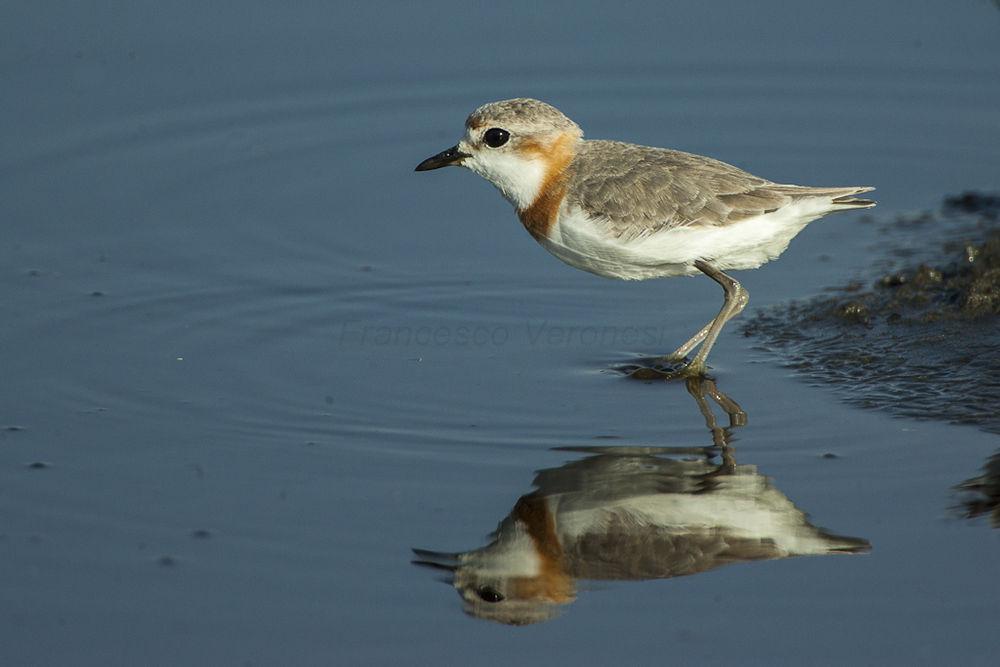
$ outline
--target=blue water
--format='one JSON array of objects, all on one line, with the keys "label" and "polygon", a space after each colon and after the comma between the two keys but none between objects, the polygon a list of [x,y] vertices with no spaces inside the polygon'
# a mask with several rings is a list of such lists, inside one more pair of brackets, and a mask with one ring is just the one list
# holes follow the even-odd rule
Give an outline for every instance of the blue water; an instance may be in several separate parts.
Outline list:
[{"label": "blue water", "polygon": [[[871,541],[871,554],[738,563],[694,576],[643,582],[580,583],[577,598],[553,621],[516,628],[470,618],[440,575],[410,565],[412,546],[451,552],[476,548],[532,486],[533,473],[582,458],[553,447],[610,445],[707,446],[713,441],[697,406],[680,384],[633,382],[607,370],[640,354],[670,351],[717,312],[721,294],[709,279],[616,283],[578,272],[554,260],[532,241],[491,185],[461,170],[413,174],[416,162],[456,142],[466,114],[483,102],[517,95],[544,98],[574,118],[589,136],[675,147],[723,159],[780,182],[877,185],[875,221],[937,205],[946,193],[997,187],[1000,170],[1000,9],[986,0],[957,2],[632,4],[306,3],[4,3],[0,15],[0,305],[0,628],[0,663],[13,665],[502,663],[861,664],[993,663],[1000,612],[996,530],[954,517],[950,487],[973,475],[997,445],[996,437],[967,427],[901,420],[844,406],[827,388],[805,385],[728,328],[711,356],[719,387],[745,409],[749,423],[732,431],[740,463],[754,465],[818,526]],[[807,297],[854,277],[880,255],[877,229],[852,212],[813,223],[771,266],[738,276],[751,291],[751,308]]]}]

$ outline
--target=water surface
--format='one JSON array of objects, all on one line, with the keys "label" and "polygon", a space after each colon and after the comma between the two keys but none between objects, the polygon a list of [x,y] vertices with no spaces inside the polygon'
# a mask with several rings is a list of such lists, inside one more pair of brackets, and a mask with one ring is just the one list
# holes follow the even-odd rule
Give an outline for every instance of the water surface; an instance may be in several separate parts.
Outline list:
[{"label": "water surface", "polygon": [[[977,474],[997,440],[977,428],[902,419],[845,406],[828,390],[801,382],[730,327],[711,355],[717,384],[748,416],[732,437],[740,462],[755,466],[816,525],[871,542],[871,554],[737,563],[692,576],[597,584],[555,620],[516,628],[467,617],[455,591],[410,563],[412,546],[452,553],[473,548],[530,488],[537,470],[558,469],[582,458],[565,447],[708,447],[717,440],[682,383],[638,383],[609,370],[641,355],[670,351],[716,313],[722,296],[709,279],[622,284],[573,271],[536,246],[489,184],[458,170],[413,175],[416,162],[456,141],[466,114],[484,101],[529,94],[559,105],[591,136],[665,145],[718,157],[775,180],[822,185],[873,184],[883,219],[935,206],[946,193],[995,189],[1000,167],[1000,13],[992,3],[971,1],[909,3],[717,3],[705,8],[666,8],[654,3],[493,6],[309,3],[290,8],[264,3],[5,4],[0,11],[0,209],[0,292],[4,318],[0,340],[0,660],[5,664],[265,664],[452,663],[467,655],[488,663],[724,662],[762,663],[991,663],[997,614],[997,531],[956,516],[952,486]],[[811,225],[778,262],[742,276],[754,308],[810,296],[850,278],[880,256],[876,227],[846,213]]]}]

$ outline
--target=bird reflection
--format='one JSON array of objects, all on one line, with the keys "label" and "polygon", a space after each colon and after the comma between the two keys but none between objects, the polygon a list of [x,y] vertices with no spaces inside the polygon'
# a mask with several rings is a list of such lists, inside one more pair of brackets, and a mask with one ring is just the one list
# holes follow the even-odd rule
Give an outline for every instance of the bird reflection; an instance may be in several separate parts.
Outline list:
[{"label": "bird reflection", "polygon": [[[809,524],[807,517],[754,466],[736,463],[730,431],[746,423],[746,414],[708,378],[691,378],[686,383],[712,435],[713,445],[705,447],[580,447],[560,449],[586,455],[563,466],[538,472],[533,483],[537,490],[521,497],[484,547],[456,554],[414,549],[416,564],[449,572],[447,578],[463,599],[465,612],[475,617],[519,625],[549,620],[576,598],[577,580],[646,580],[691,575],[734,563],[796,556],[867,552],[871,547],[865,539],[835,535]],[[728,417],[728,426],[720,426],[708,399],[717,404]]]},{"label": "bird reflection", "polygon": [[990,525],[994,528],[1000,528],[1000,450],[989,458],[984,465],[982,474],[978,476],[967,480],[955,487],[962,495],[960,510],[966,518],[972,519],[982,516],[989,516]]}]

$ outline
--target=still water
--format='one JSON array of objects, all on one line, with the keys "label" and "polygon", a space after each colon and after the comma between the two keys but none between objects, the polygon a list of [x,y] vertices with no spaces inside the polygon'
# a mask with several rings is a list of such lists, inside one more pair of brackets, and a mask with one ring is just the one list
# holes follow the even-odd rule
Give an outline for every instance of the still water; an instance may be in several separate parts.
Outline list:
[{"label": "still water", "polygon": [[[1000,9],[985,0],[949,2],[725,3],[675,9],[656,3],[376,4],[318,3],[5,3],[0,11],[0,276],[0,663],[13,665],[204,664],[493,664],[722,663],[992,664],[1000,615],[1000,535],[983,522],[960,519],[952,486],[974,476],[997,447],[997,436],[969,426],[903,419],[847,406],[828,388],[799,380],[730,326],[711,355],[713,386],[634,381],[612,370],[645,354],[668,352],[716,313],[722,296],[707,278],[620,284],[564,267],[533,242],[488,183],[459,170],[414,175],[414,164],[458,139],[466,113],[485,101],[516,96],[545,98],[575,119],[589,136],[668,146],[720,158],[780,182],[877,185],[873,224],[850,212],[812,223],[778,262],[739,276],[751,293],[750,310],[812,295],[857,276],[881,256],[878,222],[936,206],[949,193],[1000,186]],[[519,617],[476,611],[518,591],[543,603]],[[542,581],[525,581],[518,563],[540,543],[553,565]],[[617,519],[615,533],[592,530],[601,511]]]}]

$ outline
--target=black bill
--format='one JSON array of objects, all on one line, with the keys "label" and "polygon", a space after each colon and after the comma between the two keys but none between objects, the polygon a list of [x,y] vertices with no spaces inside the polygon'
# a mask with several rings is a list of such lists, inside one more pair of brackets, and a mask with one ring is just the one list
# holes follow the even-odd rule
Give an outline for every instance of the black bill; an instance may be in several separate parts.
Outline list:
[{"label": "black bill", "polygon": [[458,150],[458,146],[456,145],[437,154],[423,161],[415,167],[415,171],[424,171],[436,169],[447,166],[460,164],[463,159],[471,156]]}]

